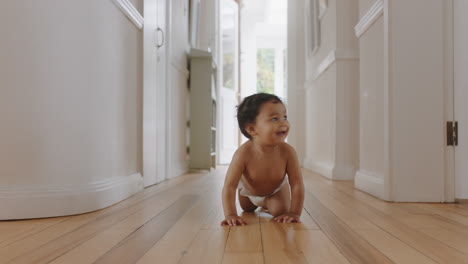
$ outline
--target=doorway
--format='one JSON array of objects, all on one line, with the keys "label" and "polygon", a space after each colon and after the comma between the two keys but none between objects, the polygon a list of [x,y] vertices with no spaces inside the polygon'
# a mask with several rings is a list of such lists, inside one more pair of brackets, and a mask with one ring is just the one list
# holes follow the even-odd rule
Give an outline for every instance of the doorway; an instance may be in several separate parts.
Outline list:
[{"label": "doorway", "polygon": [[239,1],[229,0],[222,0],[220,7],[220,60],[218,70],[218,75],[220,91],[219,96],[220,100],[218,112],[218,125],[219,131],[218,146],[218,164],[229,164],[237,147],[248,139],[239,132],[236,115],[236,107],[241,99],[259,92],[271,93],[277,95],[287,104],[287,26],[288,0],[242,0],[239,8]]},{"label": "doorway", "polygon": [[[275,94],[287,103],[287,24],[288,0],[265,0],[261,1],[244,1],[241,11],[241,47],[240,68],[241,76],[240,80],[241,86],[240,92],[241,98],[260,92],[263,92]],[[247,138],[242,135],[241,142],[247,141]]]}]

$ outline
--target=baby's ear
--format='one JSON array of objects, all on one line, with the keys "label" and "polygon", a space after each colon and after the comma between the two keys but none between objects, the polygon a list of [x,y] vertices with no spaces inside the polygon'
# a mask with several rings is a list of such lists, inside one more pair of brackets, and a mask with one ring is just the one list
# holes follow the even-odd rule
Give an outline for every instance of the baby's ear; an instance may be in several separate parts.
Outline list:
[{"label": "baby's ear", "polygon": [[253,125],[251,124],[247,124],[245,128],[247,132],[250,136],[252,136],[256,135],[256,133]]}]

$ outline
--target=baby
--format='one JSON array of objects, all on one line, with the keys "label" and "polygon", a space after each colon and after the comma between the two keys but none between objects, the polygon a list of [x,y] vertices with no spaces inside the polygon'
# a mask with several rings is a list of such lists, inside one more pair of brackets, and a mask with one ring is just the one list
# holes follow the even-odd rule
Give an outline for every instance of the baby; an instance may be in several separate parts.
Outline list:
[{"label": "baby", "polygon": [[286,108],[282,101],[277,96],[264,93],[258,93],[245,98],[242,103],[238,106],[237,117],[240,130],[249,140],[237,149],[233,157],[226,176],[222,194],[222,199],[225,218],[220,224],[232,226],[248,224],[245,220],[237,214],[235,202],[236,191],[238,191],[238,197],[241,208],[245,211],[252,212],[259,206],[274,216],[273,221],[278,222],[300,222],[300,216],[302,212],[304,200],[304,189],[301,171],[298,159],[294,149],[285,142],[290,127],[287,119]]}]

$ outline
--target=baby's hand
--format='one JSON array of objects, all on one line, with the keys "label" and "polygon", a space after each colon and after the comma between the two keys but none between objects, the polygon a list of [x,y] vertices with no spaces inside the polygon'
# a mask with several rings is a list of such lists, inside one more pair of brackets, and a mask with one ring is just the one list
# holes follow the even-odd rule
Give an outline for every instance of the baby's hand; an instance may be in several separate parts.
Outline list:
[{"label": "baby's hand", "polygon": [[274,218],[273,219],[274,222],[281,223],[300,223],[300,216],[296,214],[288,213],[284,214],[283,214]]},{"label": "baby's hand", "polygon": [[226,216],[226,219],[221,222],[221,224],[222,226],[227,225],[232,226],[243,225],[247,225],[247,221],[242,218],[242,217],[236,215],[232,215],[230,216]]}]

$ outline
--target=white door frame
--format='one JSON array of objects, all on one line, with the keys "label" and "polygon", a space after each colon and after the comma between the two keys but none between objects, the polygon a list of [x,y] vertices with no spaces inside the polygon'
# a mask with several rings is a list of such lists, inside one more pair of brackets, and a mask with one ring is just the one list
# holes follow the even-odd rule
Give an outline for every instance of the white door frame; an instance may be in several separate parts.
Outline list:
[{"label": "white door frame", "polygon": [[458,145],[454,149],[454,184],[455,188],[454,195],[455,201],[459,201],[464,203],[468,201],[468,189],[467,184],[468,180],[466,160],[468,155],[466,142],[467,138],[467,122],[468,118],[467,113],[468,108],[465,103],[468,92],[468,80],[465,73],[468,66],[466,59],[468,56],[468,52],[465,45],[468,41],[468,34],[464,27],[468,21],[465,16],[466,9],[468,6],[466,0],[454,0],[453,5],[453,45],[454,49],[453,54],[453,78],[453,96],[454,116],[453,120],[458,122]]},{"label": "white door frame", "polygon": [[[166,105],[168,93],[167,94],[168,75],[166,71],[166,84],[162,87],[157,85],[157,68],[158,64],[157,51],[157,45],[162,41],[160,31],[158,36],[158,26],[157,5],[159,0],[144,0],[144,16],[143,39],[143,104],[143,174],[144,186],[147,187],[160,182],[166,179],[167,171],[167,148],[166,144],[167,134],[167,120],[166,115],[167,105]],[[167,48],[166,50],[166,69],[167,71]],[[168,4],[166,0],[166,13]]]},{"label": "white door frame", "polygon": [[[232,98],[233,94],[226,96],[227,94],[222,91],[229,88],[223,88],[223,46],[222,9],[225,4],[230,6],[236,10],[237,17],[235,22],[237,26],[236,35],[235,39],[237,40],[235,44],[234,60],[236,65],[234,67],[234,74],[233,78],[234,82],[234,91],[232,91],[238,104],[239,96],[239,66],[240,62],[239,51],[239,38],[240,36],[239,31],[240,25],[239,20],[240,6],[238,2],[234,0],[223,0],[219,2],[218,11],[218,23],[219,27],[218,41],[217,81],[218,85],[217,98],[217,131],[216,146],[217,150],[216,161],[217,164],[227,164],[231,157],[227,158],[228,152],[234,153],[239,144],[239,131],[235,136],[236,146],[234,149],[224,146],[225,141],[224,138],[226,133],[223,124],[226,120],[224,116],[229,115],[230,110],[223,105],[223,98],[228,97]],[[236,117],[233,115],[231,120],[235,125],[237,127]],[[231,94],[231,91],[227,92]],[[232,110],[234,111],[234,106]]]},{"label": "white door frame", "polygon": [[[454,44],[453,27],[453,0],[447,0],[445,7],[445,27],[444,31],[446,32],[445,45],[445,71],[444,75],[448,78],[445,79],[445,112],[444,114],[446,121],[452,121],[454,118],[454,80],[453,76],[454,72],[454,61],[453,57],[454,51],[453,42]],[[455,198],[455,181],[454,160],[455,156],[454,147],[450,146],[445,146],[445,185],[444,189],[445,195],[445,202],[453,202]]]}]

